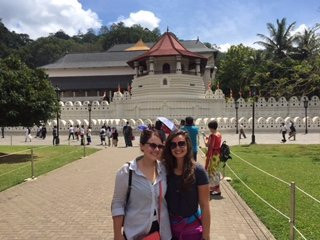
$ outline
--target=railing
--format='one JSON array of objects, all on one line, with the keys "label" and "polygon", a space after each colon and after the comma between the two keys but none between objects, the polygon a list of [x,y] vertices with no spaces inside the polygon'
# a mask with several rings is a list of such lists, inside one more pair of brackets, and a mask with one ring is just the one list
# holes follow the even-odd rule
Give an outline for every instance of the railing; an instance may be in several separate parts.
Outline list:
[{"label": "railing", "polygon": [[[156,75],[163,74],[175,74],[178,72],[175,70],[171,70],[166,72],[160,71],[154,71],[155,76]],[[181,71],[182,74],[191,75],[196,75],[198,74],[194,71]],[[150,73],[150,71],[145,71],[143,72],[139,72],[138,77],[143,76],[149,75]]]}]

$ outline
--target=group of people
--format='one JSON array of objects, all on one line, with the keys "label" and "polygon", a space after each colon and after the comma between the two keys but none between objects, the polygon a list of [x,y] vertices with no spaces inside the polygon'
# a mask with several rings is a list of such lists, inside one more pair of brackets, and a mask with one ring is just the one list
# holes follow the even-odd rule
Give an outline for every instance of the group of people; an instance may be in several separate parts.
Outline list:
[{"label": "group of people", "polygon": [[140,148],[142,155],[123,165],[117,173],[113,198],[111,207],[114,229],[114,239],[119,240],[151,239],[178,240],[190,239],[195,240],[202,239],[206,240],[210,239],[210,214],[209,199],[210,193],[221,195],[217,176],[217,169],[219,165],[220,146],[222,138],[221,134],[217,131],[218,125],[216,121],[209,122],[208,126],[211,133],[209,137],[203,136],[208,149],[206,162],[204,167],[196,161],[196,157],[199,138],[199,129],[193,125],[193,118],[189,117],[181,128],[173,131],[163,136],[161,127],[142,130],[140,138]]},{"label": "group of people", "polygon": [[281,122],[280,131],[281,135],[282,133],[282,138],[281,142],[284,143],[287,141],[286,139],[286,135],[289,127],[289,134],[288,140],[289,138],[290,141],[292,137],[295,142],[296,138],[296,129],[294,125],[294,122],[291,120],[289,124],[289,126],[288,128],[284,122],[282,124]]},{"label": "group of people", "polygon": [[[112,142],[112,146],[117,147],[118,145],[118,137],[119,135],[117,129],[114,127],[111,128],[110,126],[103,125],[101,128],[99,133],[100,137],[101,145],[107,145],[106,139],[106,137],[108,141],[108,145],[110,148]],[[111,140],[112,138],[112,141]]]}]

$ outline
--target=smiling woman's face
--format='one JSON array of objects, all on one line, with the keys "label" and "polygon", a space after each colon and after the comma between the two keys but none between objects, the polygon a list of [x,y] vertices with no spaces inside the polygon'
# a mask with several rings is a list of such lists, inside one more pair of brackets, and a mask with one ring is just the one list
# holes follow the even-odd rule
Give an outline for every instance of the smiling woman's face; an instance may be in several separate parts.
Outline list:
[{"label": "smiling woman's face", "polygon": [[172,154],[176,159],[180,159],[185,157],[187,153],[187,148],[186,139],[184,135],[179,135],[172,139],[172,140],[170,144]]},{"label": "smiling woman's face", "polygon": [[163,144],[159,137],[153,134],[152,135],[148,140],[146,144],[140,145],[141,150],[144,154],[144,157],[153,161],[158,160],[160,160],[162,149],[162,148],[158,146],[163,146]]}]

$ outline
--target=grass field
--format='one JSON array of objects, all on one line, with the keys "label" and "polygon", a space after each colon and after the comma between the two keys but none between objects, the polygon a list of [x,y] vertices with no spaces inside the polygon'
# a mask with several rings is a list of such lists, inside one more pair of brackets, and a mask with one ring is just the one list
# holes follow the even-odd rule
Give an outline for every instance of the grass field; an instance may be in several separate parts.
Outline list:
[{"label": "grass field", "polygon": [[[6,189],[22,182],[27,178],[31,178],[31,147],[25,146],[0,146],[0,192]],[[71,162],[79,159],[84,156],[84,152],[83,147],[77,146],[67,146],[61,145],[57,147],[51,146],[33,147],[34,171],[34,175],[35,177],[46,173],[54,169],[58,168]],[[93,148],[89,148],[85,147],[86,155],[89,155],[99,150]],[[17,153],[9,156],[3,156],[11,153]]]},{"label": "grass field", "polygon": [[[251,163],[269,173],[289,183],[293,181],[299,187],[319,200],[320,198],[320,145],[253,145],[249,146],[234,146],[230,150],[243,159]],[[234,155],[231,156],[234,158],[227,163],[241,179],[258,194],[268,202],[287,216],[290,216],[290,187],[283,183],[261,172],[244,162]],[[263,222],[271,231],[276,239],[285,240],[289,239],[289,223],[287,219],[268,206],[259,199],[240,182],[226,166],[226,176],[232,177],[232,186],[254,211]],[[320,239],[320,204],[308,197],[300,191],[296,190],[296,226],[301,233],[309,240],[313,239],[315,240]],[[297,233],[295,239],[303,239]]]}]

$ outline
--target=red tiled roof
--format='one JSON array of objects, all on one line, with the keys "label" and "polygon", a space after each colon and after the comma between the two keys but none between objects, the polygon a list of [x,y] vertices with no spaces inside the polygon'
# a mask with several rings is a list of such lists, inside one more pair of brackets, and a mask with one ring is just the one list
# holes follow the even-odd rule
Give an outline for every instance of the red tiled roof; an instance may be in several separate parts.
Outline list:
[{"label": "red tiled roof", "polygon": [[152,56],[156,57],[163,56],[174,56],[178,55],[186,57],[197,58],[207,61],[207,58],[201,55],[188,51],[175,37],[172,33],[166,31],[160,39],[150,50],[143,54],[127,62],[130,66],[133,66],[133,62],[135,61],[139,61],[146,60],[144,59]]}]

